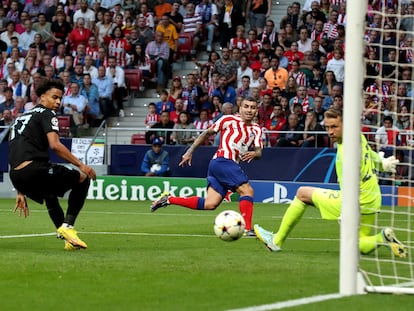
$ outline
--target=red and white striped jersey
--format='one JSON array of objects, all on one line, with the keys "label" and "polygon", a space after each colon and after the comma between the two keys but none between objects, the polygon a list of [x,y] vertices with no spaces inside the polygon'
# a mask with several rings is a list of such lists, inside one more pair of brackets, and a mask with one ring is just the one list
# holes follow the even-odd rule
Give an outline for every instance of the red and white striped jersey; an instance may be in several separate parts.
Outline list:
[{"label": "red and white striped jersey", "polygon": [[130,48],[130,46],[126,39],[122,38],[120,39],[114,39],[110,40],[108,47],[108,55],[110,56],[114,56],[116,59],[117,66],[124,67],[127,65],[127,55],[126,57],[127,52]]},{"label": "red and white striped jersey", "polygon": [[220,133],[220,144],[213,158],[224,157],[222,158],[230,159],[238,163],[242,154],[248,151],[249,147],[258,147],[263,148],[262,135],[262,129],[258,124],[254,123],[249,125],[244,122],[240,116],[232,115],[225,115],[218,120],[213,124],[213,128],[216,133]]},{"label": "red and white striped jersey", "polygon": [[72,94],[72,92],[70,86],[65,86],[64,89],[64,96],[71,96]]},{"label": "red and white striped jersey", "polygon": [[298,86],[305,86],[307,85],[307,81],[305,73],[304,73],[300,71],[296,72],[290,71],[289,76],[293,77],[296,81]]},{"label": "red and white striped jersey", "polygon": [[251,44],[251,52],[255,55],[257,55],[260,49],[262,49],[262,43],[261,41],[256,39],[257,40],[254,40],[250,42]]},{"label": "red and white striped jersey", "polygon": [[197,14],[193,14],[192,16],[186,15],[183,20],[183,32],[186,33],[190,32],[195,32],[197,29],[197,24],[202,24],[202,16]]},{"label": "red and white striped jersey", "polygon": [[324,35],[325,33],[329,40],[333,40],[337,38],[338,37],[338,33],[337,28],[338,24],[334,24],[330,21],[326,22],[323,29]]},{"label": "red and white striped jersey", "polygon": [[341,25],[346,26],[347,18],[346,14],[342,14],[340,13],[338,17],[338,24]]},{"label": "red and white striped jersey", "polygon": [[344,0],[329,0],[330,5],[334,6],[338,6],[342,3],[346,1]]},{"label": "red and white striped jersey", "polygon": [[240,39],[236,37],[232,38],[231,37],[229,44],[229,49],[231,50],[235,48],[239,48],[243,54],[244,53],[251,51],[251,45],[249,40],[245,38],[242,38]]},{"label": "red and white striped jersey", "polygon": [[160,122],[160,117],[157,113],[153,114],[149,114],[151,113],[147,114],[145,121],[145,125],[148,127],[151,127],[156,123]]},{"label": "red and white striped jersey", "polygon": [[197,120],[193,122],[196,129],[200,130],[204,130],[208,129],[212,124],[213,126],[213,121],[211,120],[200,121],[202,120]]},{"label": "red and white striped jersey", "polygon": [[366,88],[365,92],[369,94],[369,95],[374,97],[374,102],[378,102],[379,101],[383,102],[387,102],[390,94],[390,90],[388,86],[385,84],[383,84],[380,86],[374,83]]},{"label": "red and white striped jersey", "polygon": [[99,47],[95,47],[93,48],[89,46],[87,46],[86,49],[86,55],[91,55],[93,60],[97,60],[99,56],[98,51]]},{"label": "red and white striped jersey", "polygon": [[57,55],[53,57],[52,58],[51,65],[56,69],[58,70],[59,69],[63,68],[65,64],[64,61],[64,57],[60,57]]}]

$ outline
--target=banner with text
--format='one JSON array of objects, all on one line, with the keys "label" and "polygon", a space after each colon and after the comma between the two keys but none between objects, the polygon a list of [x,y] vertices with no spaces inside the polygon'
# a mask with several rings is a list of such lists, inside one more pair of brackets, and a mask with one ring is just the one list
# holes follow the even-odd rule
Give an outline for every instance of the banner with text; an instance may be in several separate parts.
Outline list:
[{"label": "banner with text", "polygon": [[[148,177],[112,176],[104,176],[96,178],[98,179],[91,183],[88,194],[88,199],[97,200],[143,201],[146,200],[154,201],[164,192],[170,192],[171,195],[188,197],[189,196],[200,196],[205,197],[206,193],[206,180],[201,178],[170,178]],[[316,183],[274,182],[273,181],[250,181],[255,192],[254,197],[254,202],[271,203],[290,203],[293,199],[299,186],[310,186],[327,188],[332,189],[338,189],[338,184]],[[393,198],[392,193],[396,193],[394,187],[388,186],[382,186],[383,205],[391,205]],[[238,195],[229,193],[224,200],[231,201],[238,201]],[[397,199],[395,198],[395,205]]]}]

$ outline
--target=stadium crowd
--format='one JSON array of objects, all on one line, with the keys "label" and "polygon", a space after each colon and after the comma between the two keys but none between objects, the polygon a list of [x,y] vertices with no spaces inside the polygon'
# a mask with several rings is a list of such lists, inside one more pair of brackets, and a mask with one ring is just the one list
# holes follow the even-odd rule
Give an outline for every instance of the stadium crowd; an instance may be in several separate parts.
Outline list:
[{"label": "stadium crowd", "polygon": [[[272,8],[271,0],[183,0],[179,1],[153,0],[68,0],[63,3],[53,0],[5,0],[0,10],[0,119],[8,109],[14,117],[36,104],[35,87],[44,80],[60,78],[64,82],[65,90],[61,113],[71,116],[72,125],[78,127],[96,126],[100,120],[116,115],[125,116],[123,102],[127,92],[126,69],[139,69],[146,83],[155,87],[160,96],[160,102],[149,105],[145,126],[161,128],[194,129],[194,134],[173,133],[164,138],[167,144],[190,144],[198,132],[208,127],[223,114],[237,113],[240,102],[246,96],[253,96],[260,104],[257,122],[267,131],[282,131],[286,133],[266,133],[266,146],[301,146],[305,147],[326,146],[328,142],[322,136],[311,133],[323,130],[323,112],[330,106],[342,107],[345,55],[346,0],[306,0],[303,5],[293,1],[278,25],[269,18]],[[384,144],[405,143],[411,139],[403,138],[399,133],[414,127],[412,120],[408,116],[412,110],[412,73],[414,2],[408,1],[368,0],[369,9],[366,20],[366,65],[364,86],[365,104],[362,118],[367,137],[375,142],[375,132],[385,116],[391,116],[395,129]],[[197,68],[185,75],[185,81],[179,76],[173,76],[171,63],[184,59],[193,60]],[[209,52],[208,62],[200,63],[197,54],[201,51]],[[147,143],[151,143],[155,135],[150,130],[146,136]],[[166,89],[172,77],[171,88]],[[164,111],[170,112],[162,117]]]}]

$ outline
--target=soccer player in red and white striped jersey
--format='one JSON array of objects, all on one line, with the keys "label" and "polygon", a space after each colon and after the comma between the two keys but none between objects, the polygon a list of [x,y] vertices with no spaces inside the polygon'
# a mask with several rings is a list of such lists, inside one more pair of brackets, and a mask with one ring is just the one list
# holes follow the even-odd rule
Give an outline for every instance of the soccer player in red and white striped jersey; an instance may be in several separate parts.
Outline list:
[{"label": "soccer player in red and white striped jersey", "polygon": [[239,209],[246,223],[246,235],[253,236],[252,226],[253,200],[254,191],[250,184],[247,176],[239,165],[240,161],[248,162],[261,157],[263,148],[262,135],[262,130],[260,126],[252,121],[258,112],[258,105],[255,99],[251,97],[248,97],[243,100],[239,109],[239,115],[225,115],[218,120],[208,129],[200,135],[182,157],[182,161],[179,164],[180,166],[191,165],[192,155],[195,149],[206,142],[210,136],[217,134],[221,136],[219,146],[209,165],[207,180],[207,194],[205,198],[196,196],[188,197],[177,197],[173,196],[168,193],[163,193],[159,199],[152,204],[151,211],[154,211],[161,207],[173,204],[192,209],[207,210],[214,210],[219,206],[225,197],[228,191],[237,192],[239,195]]}]

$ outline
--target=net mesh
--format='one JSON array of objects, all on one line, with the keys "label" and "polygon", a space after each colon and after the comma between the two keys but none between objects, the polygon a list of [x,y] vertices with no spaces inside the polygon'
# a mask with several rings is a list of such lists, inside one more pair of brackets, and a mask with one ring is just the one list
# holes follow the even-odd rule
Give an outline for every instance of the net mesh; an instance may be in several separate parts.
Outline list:
[{"label": "net mesh", "polygon": [[374,1],[375,6],[369,6],[366,21],[365,35],[366,49],[364,54],[365,64],[363,113],[362,114],[362,130],[374,150],[385,152],[385,156],[394,156],[400,159],[396,174],[381,173],[379,179],[382,186],[383,200],[383,207],[376,220],[374,231],[379,232],[385,227],[392,227],[397,238],[407,247],[408,253],[406,258],[400,258],[396,256],[385,247],[378,248],[374,253],[367,256],[361,256],[360,266],[369,284],[373,286],[391,286],[397,288],[414,288],[413,245],[413,212],[414,192],[411,187],[414,179],[413,166],[414,127],[413,82],[413,70],[414,2],[406,1]]}]

